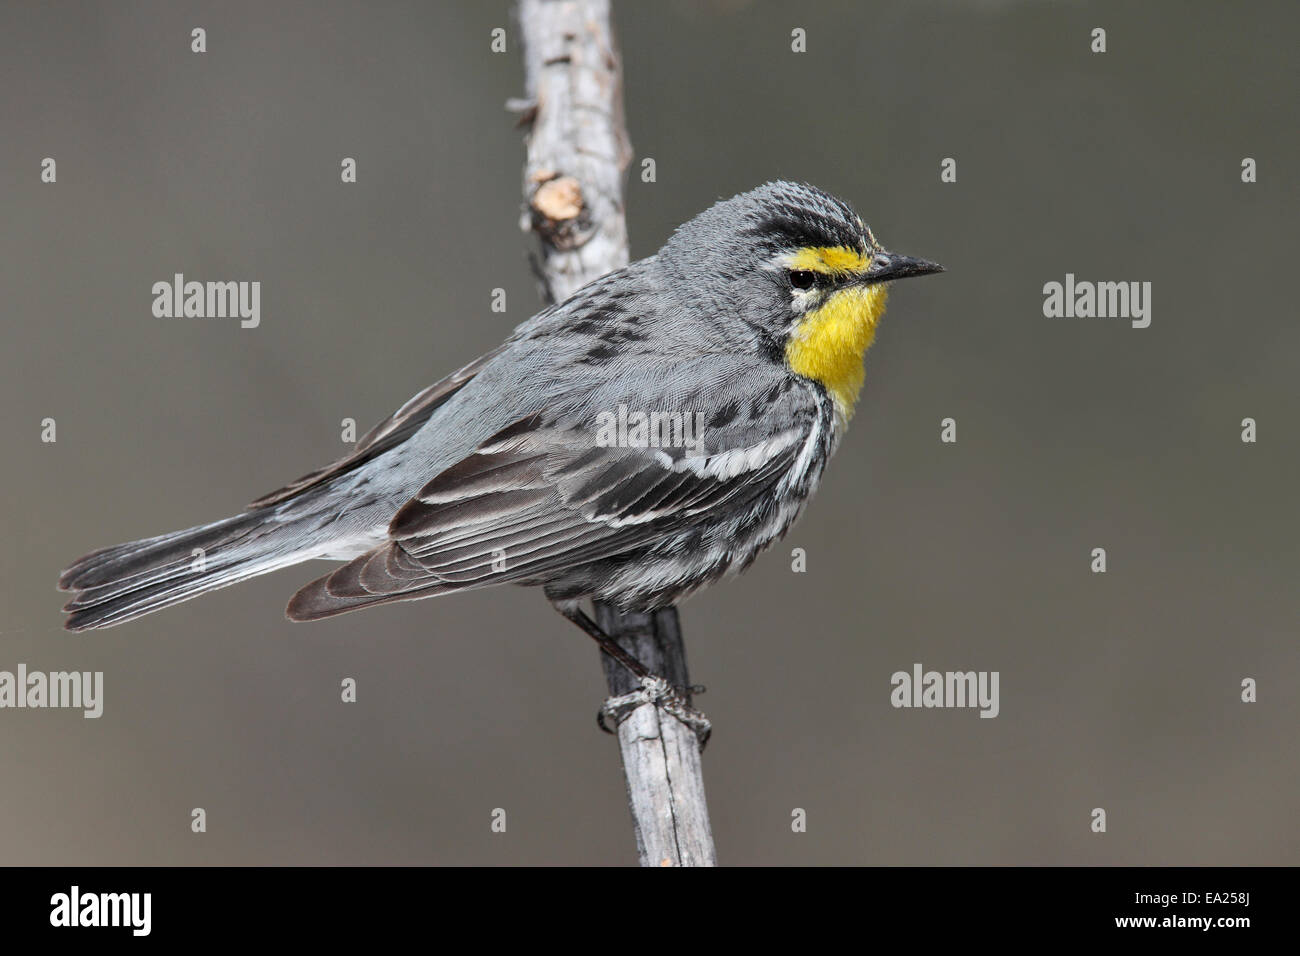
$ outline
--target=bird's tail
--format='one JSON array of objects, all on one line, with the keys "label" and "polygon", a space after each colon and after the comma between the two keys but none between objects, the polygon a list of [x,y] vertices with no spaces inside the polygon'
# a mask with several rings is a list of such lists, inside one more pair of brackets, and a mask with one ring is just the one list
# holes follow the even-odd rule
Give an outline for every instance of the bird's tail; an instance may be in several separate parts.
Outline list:
[{"label": "bird's tail", "polygon": [[60,575],[59,589],[75,592],[63,609],[71,614],[63,626],[73,631],[110,627],[240,581],[309,559],[316,555],[285,545],[290,536],[274,533],[285,527],[271,509],[255,509],[221,521],[95,551],[79,559]]}]

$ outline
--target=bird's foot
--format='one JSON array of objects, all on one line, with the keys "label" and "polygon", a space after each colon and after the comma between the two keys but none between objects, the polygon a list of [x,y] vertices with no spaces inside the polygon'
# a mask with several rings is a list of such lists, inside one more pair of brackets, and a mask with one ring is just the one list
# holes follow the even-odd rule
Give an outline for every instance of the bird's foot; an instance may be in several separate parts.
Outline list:
[{"label": "bird's foot", "polygon": [[[597,715],[598,724],[605,732],[614,734],[631,713],[643,705],[650,704],[681,722],[695,733],[702,751],[711,735],[711,723],[705,715],[688,704],[682,694],[661,677],[651,675],[641,678],[642,688],[629,694],[608,698]],[[691,688],[692,692],[701,692],[704,688]],[[606,720],[614,722],[612,728]]]}]

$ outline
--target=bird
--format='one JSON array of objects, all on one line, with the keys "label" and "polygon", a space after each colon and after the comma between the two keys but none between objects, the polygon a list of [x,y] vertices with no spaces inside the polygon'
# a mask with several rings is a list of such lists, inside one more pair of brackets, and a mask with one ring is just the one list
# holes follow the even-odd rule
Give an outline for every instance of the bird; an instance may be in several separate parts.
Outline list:
[{"label": "bird", "polygon": [[738,573],[788,530],[813,494],[847,426],[864,381],[864,355],[874,340],[892,281],[944,271],[937,263],[888,252],[849,204],[809,184],[776,180],[716,203],[677,228],[657,253],[605,275],[522,323],[504,343],[421,391],[365,435],[348,455],[255,500],[234,517],[90,552],[62,571],[58,587],[70,593],[64,626],[73,632],[107,628],[269,572],[317,559],[343,563],[297,590],[285,610],[292,622],[314,621],[369,607],[509,583],[539,587],[553,606],[641,678],[651,676],[582,610],[588,599],[642,613],[668,607],[730,573]]}]

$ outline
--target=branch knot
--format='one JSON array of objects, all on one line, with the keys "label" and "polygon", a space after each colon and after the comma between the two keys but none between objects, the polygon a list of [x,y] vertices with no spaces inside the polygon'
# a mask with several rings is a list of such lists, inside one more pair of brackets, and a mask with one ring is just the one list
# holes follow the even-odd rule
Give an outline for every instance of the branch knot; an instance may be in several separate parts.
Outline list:
[{"label": "branch knot", "polygon": [[532,214],[532,227],[556,250],[567,250],[581,246],[590,236],[591,232],[587,206],[580,181],[572,176],[552,174],[550,178],[541,181],[532,194],[529,204]]}]

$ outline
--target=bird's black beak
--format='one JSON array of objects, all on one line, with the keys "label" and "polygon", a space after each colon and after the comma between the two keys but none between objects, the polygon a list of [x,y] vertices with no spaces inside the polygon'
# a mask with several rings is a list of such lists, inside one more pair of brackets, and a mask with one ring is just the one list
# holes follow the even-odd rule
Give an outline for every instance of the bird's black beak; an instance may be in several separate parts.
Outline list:
[{"label": "bird's black beak", "polygon": [[873,256],[869,267],[863,278],[867,285],[899,279],[938,273],[945,271],[942,265],[926,260],[881,251]]}]

